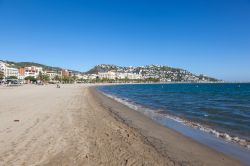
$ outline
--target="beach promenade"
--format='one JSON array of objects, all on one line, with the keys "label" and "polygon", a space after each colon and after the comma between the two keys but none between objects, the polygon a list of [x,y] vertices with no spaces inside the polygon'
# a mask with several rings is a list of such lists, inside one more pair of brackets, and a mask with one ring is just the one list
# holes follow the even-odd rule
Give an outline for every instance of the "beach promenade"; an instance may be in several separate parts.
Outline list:
[{"label": "beach promenade", "polygon": [[35,165],[63,165],[67,166],[90,165],[149,165],[238,165],[241,164],[237,161],[198,143],[174,131],[164,127],[158,124],[141,114],[97,92],[92,85],[79,85],[62,85],[61,89],[53,85],[40,86],[32,85],[26,85],[18,87],[0,87],[0,166],[14,166],[19,165],[26,166]]}]

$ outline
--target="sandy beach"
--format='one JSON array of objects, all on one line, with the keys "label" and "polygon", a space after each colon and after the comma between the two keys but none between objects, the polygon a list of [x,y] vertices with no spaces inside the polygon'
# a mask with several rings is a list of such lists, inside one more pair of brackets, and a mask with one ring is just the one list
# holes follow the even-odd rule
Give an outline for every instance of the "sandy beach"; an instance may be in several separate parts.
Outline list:
[{"label": "sandy beach", "polygon": [[162,126],[141,114],[107,97],[96,91],[94,87],[89,85],[63,85],[60,89],[53,85],[40,86],[32,85],[26,85],[18,87],[0,87],[0,166],[20,165],[24,166],[37,165],[63,165],[67,166],[72,165],[108,165],[171,165],[221,165],[230,166],[241,165],[240,162],[223,154],[196,142],[189,138],[184,136],[177,132]]}]

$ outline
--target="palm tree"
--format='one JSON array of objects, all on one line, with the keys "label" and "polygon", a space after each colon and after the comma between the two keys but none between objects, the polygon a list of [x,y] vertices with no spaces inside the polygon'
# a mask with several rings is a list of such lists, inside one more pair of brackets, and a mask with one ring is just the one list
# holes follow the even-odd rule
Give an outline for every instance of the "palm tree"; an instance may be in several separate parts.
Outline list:
[{"label": "palm tree", "polygon": [[42,74],[40,71],[39,74],[37,78],[39,80],[43,82],[46,82],[50,80],[49,76],[45,74]]},{"label": "palm tree", "polygon": [[57,74],[54,78],[55,81],[59,81],[60,79],[60,78]]}]

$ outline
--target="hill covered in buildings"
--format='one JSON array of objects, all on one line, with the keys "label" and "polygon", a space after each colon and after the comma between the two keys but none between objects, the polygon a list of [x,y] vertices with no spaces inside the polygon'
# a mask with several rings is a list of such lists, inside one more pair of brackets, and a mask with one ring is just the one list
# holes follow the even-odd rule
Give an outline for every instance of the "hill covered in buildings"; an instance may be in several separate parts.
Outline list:
[{"label": "hill covered in buildings", "polygon": [[[63,69],[64,68],[59,67],[55,67],[42,64],[33,62],[17,62],[11,61],[5,60],[7,61],[1,60],[0,61],[1,61],[5,63],[14,68],[18,68],[17,69],[31,66],[42,67],[44,71],[45,70],[54,71],[59,71]],[[72,71],[77,73],[81,73],[79,71],[71,70]]]},{"label": "hill covered in buildings", "polygon": [[160,80],[158,81],[169,82],[173,81],[178,82],[192,82],[192,81],[196,82],[200,81],[200,82],[204,81],[205,82],[217,82],[221,80],[214,78],[206,76],[202,74],[198,75],[192,73],[188,71],[183,69],[170,67],[166,66],[156,65],[148,65],[144,66],[132,67],[133,66],[128,67],[113,65],[106,64],[102,64],[94,67],[85,73],[88,74],[95,74],[108,72],[121,73],[128,73],[140,75],[142,79],[145,79],[152,78]]},{"label": "hill covered in buildings", "polygon": [[[105,82],[137,82],[220,82],[221,80],[200,74],[199,75],[195,74],[183,69],[170,67],[168,66],[157,65],[135,66],[128,66],[130,67],[104,64],[97,65],[88,71],[86,72],[82,72],[68,69],[64,69],[60,67],[55,67],[33,62],[19,62],[7,61],[3,61],[6,65],[5,70],[1,71],[6,75],[5,77],[11,76],[15,76],[22,79],[28,76],[33,76],[33,74],[36,78],[39,74],[38,70],[33,71],[32,67],[40,67],[39,71],[43,74],[49,76],[51,80],[58,77],[64,77],[64,74],[75,79],[73,80],[79,80],[87,82],[100,82],[98,81]],[[22,72],[16,69],[27,68]]]}]

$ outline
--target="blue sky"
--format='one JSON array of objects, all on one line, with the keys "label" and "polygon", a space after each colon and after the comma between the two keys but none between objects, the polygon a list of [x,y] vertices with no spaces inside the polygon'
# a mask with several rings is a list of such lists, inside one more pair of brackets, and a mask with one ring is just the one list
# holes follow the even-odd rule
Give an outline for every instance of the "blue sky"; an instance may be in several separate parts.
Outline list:
[{"label": "blue sky", "polygon": [[133,65],[159,64],[183,68],[197,74],[201,73],[230,81],[250,81],[250,0],[198,0],[142,0],[76,0],[72,1],[68,0],[0,0],[0,59],[6,60],[23,61],[31,61],[83,71],[86,71],[95,65],[104,63],[122,65],[126,66]]}]

